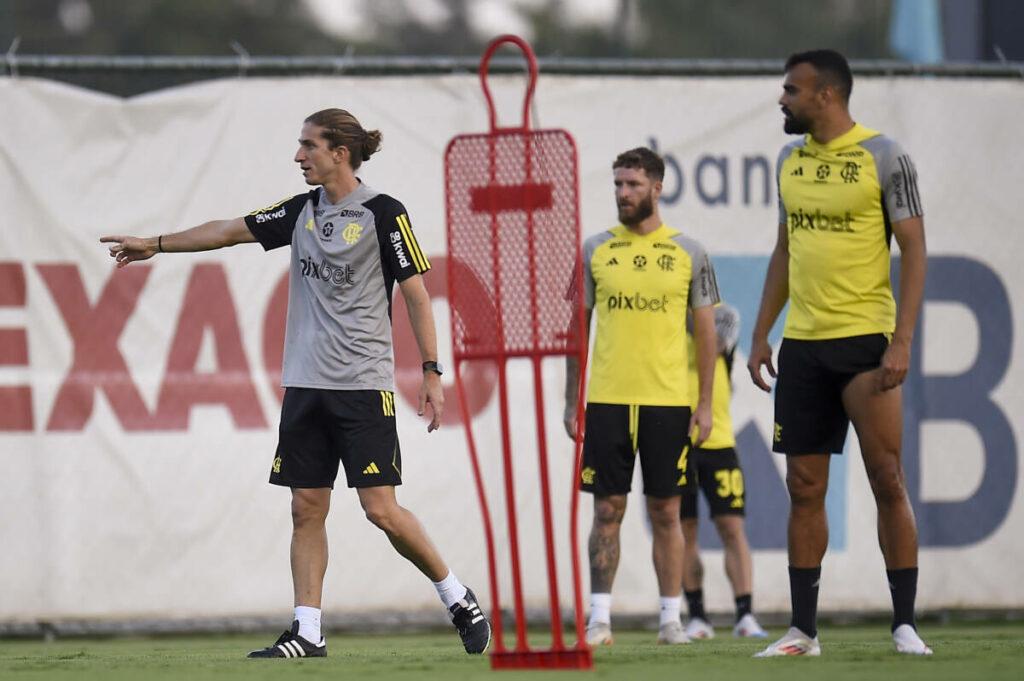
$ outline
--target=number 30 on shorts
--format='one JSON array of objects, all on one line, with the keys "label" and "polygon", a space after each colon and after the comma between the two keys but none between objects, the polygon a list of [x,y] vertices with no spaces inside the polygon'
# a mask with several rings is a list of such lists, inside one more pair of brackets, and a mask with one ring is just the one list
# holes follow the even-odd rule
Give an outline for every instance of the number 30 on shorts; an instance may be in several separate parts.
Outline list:
[{"label": "number 30 on shorts", "polygon": [[715,471],[715,479],[718,481],[719,485],[716,491],[717,495],[722,498],[733,496],[738,498],[743,496],[744,490],[744,484],[742,472],[739,468],[721,470]]}]

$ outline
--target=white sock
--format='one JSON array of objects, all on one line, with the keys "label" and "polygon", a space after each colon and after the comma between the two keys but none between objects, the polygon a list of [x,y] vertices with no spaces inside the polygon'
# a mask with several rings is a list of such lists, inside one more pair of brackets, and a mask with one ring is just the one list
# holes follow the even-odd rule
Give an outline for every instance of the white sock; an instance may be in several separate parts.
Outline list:
[{"label": "white sock", "polygon": [[598,623],[610,624],[610,613],[612,597],[610,593],[592,593],[590,601],[591,611],[588,626]]},{"label": "white sock", "polygon": [[682,599],[681,595],[676,597],[660,597],[660,614],[659,627],[668,623],[680,621],[680,616]]},{"label": "white sock", "polygon": [[298,620],[299,624],[299,628],[298,635],[311,643],[318,644],[322,638],[321,631],[321,609],[305,606],[296,606],[294,610],[294,619]]},{"label": "white sock", "polygon": [[436,589],[439,596],[445,607],[450,609],[453,605],[464,598],[467,592],[466,588],[450,570],[448,574],[441,582],[432,582]]}]

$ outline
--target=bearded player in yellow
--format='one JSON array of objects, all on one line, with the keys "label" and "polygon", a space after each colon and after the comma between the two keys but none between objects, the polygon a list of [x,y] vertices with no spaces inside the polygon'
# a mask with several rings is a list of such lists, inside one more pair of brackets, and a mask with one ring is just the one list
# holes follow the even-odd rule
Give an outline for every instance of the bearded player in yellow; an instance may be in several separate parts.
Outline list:
[{"label": "bearded player in yellow", "polygon": [[[620,154],[613,163],[616,202],[620,225],[587,239],[583,247],[584,299],[588,331],[592,313],[597,312],[597,328],[586,407],[581,489],[594,495],[594,520],[589,540],[591,610],[586,637],[589,645],[611,644],[611,590],[619,558],[619,535],[636,458],[640,459],[648,517],[651,521],[654,564],[661,598],[658,643],[677,644],[689,642],[680,620],[683,540],[680,519],[680,497],[694,482],[687,463],[691,434],[696,432],[695,446],[708,437],[712,427],[712,375],[715,353],[713,306],[719,299],[714,273],[705,251],[698,243],[662,222],[657,208],[664,174],[664,160],[648,148],[637,148]],[[565,426],[571,438],[575,435],[578,365],[570,359],[567,374]],[[692,310],[697,347],[700,387],[688,383],[686,315]]]},{"label": "bearded player in yellow", "polygon": [[[923,216],[914,164],[896,141],[854,122],[847,107],[854,82],[846,58],[830,49],[793,54],[787,61],[780,104],[785,118],[785,132],[802,136],[782,149],[777,167],[780,206],[777,243],[770,259],[747,367],[756,386],[770,390],[761,373],[762,366],[775,376],[768,333],[787,300],[789,305],[779,357],[773,450],[787,455],[786,481],[791,500],[788,539],[792,616],[790,631],[757,656],[821,655],[816,626],[818,588],[828,537],[825,503],[831,454],[842,454],[849,423],[852,419],[877,509],[879,538],[893,603],[892,637],[898,653],[920,655],[932,654],[916,631],[914,615],[918,560],[916,524],[905,486],[901,457],[902,400],[900,387],[907,374],[911,345],[924,291],[926,256]],[[890,242],[894,235],[901,252],[899,306],[894,299],[890,279]]]}]

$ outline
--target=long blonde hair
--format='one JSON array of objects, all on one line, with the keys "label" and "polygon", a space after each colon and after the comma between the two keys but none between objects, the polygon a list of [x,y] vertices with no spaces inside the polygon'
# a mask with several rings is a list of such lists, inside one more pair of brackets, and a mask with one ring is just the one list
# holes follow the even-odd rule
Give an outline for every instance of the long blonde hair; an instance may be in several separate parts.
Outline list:
[{"label": "long blonde hair", "polygon": [[314,113],[307,117],[304,122],[322,127],[321,136],[328,141],[331,150],[343,146],[350,151],[350,163],[354,171],[359,168],[363,161],[369,160],[370,156],[379,150],[382,139],[382,133],[378,130],[366,131],[352,114],[345,110],[337,108],[329,108]]}]

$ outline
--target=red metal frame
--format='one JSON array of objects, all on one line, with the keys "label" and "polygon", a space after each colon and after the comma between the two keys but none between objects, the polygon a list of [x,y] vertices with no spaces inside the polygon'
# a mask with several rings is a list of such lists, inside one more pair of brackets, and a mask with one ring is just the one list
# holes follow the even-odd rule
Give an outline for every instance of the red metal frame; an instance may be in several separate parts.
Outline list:
[{"label": "red metal frame", "polygon": [[[572,649],[565,646],[557,576],[542,385],[541,364],[545,356],[577,356],[581,377],[586,375],[587,348],[583,305],[577,302],[572,312],[574,329],[567,329],[563,337],[566,347],[553,350],[541,348],[537,285],[538,254],[535,245],[535,202],[526,197],[527,188],[531,188],[534,135],[558,132],[570,141],[573,161],[573,213],[575,224],[575,253],[580,253],[579,200],[575,141],[563,131],[530,131],[529,113],[537,76],[537,61],[528,43],[515,35],[502,35],[491,42],[480,62],[480,82],[487,102],[489,123],[487,178],[488,188],[498,188],[497,145],[502,136],[521,136],[524,144],[524,165],[523,204],[518,208],[526,212],[526,235],[529,272],[531,348],[510,349],[507,344],[502,299],[502,239],[495,190],[480,200],[490,204],[490,263],[494,273],[495,329],[498,348],[492,352],[471,352],[456,345],[454,355],[455,381],[486,538],[490,588],[492,596],[493,645],[491,659],[493,669],[530,668],[565,669],[592,669],[592,653],[585,641],[578,533],[579,483],[581,466],[582,418],[577,419],[575,454],[571,486],[570,519],[570,545],[576,642]],[[548,650],[534,650],[528,645],[521,576],[510,431],[507,374],[508,359],[529,359],[532,365],[543,527],[548,578],[552,644]],[[498,370],[499,404],[503,471],[512,576],[512,591],[516,633],[516,646],[510,651],[504,644],[494,533],[462,378],[463,361],[493,360]],[[529,75],[519,127],[498,128],[494,103],[487,80],[490,60],[501,45],[509,43],[519,46],[528,61]],[[453,340],[456,335],[457,314],[451,292],[456,290],[456,265],[448,268],[448,288],[453,307],[451,318]],[[446,192],[447,233],[450,256],[454,251],[452,197]],[[449,143],[445,156],[446,188],[450,188],[452,146],[459,140],[481,136],[461,134]],[[576,293],[582,291],[582,270],[578,262],[572,276]],[[577,402],[577,414],[583,414],[583,382],[581,378]]]}]

